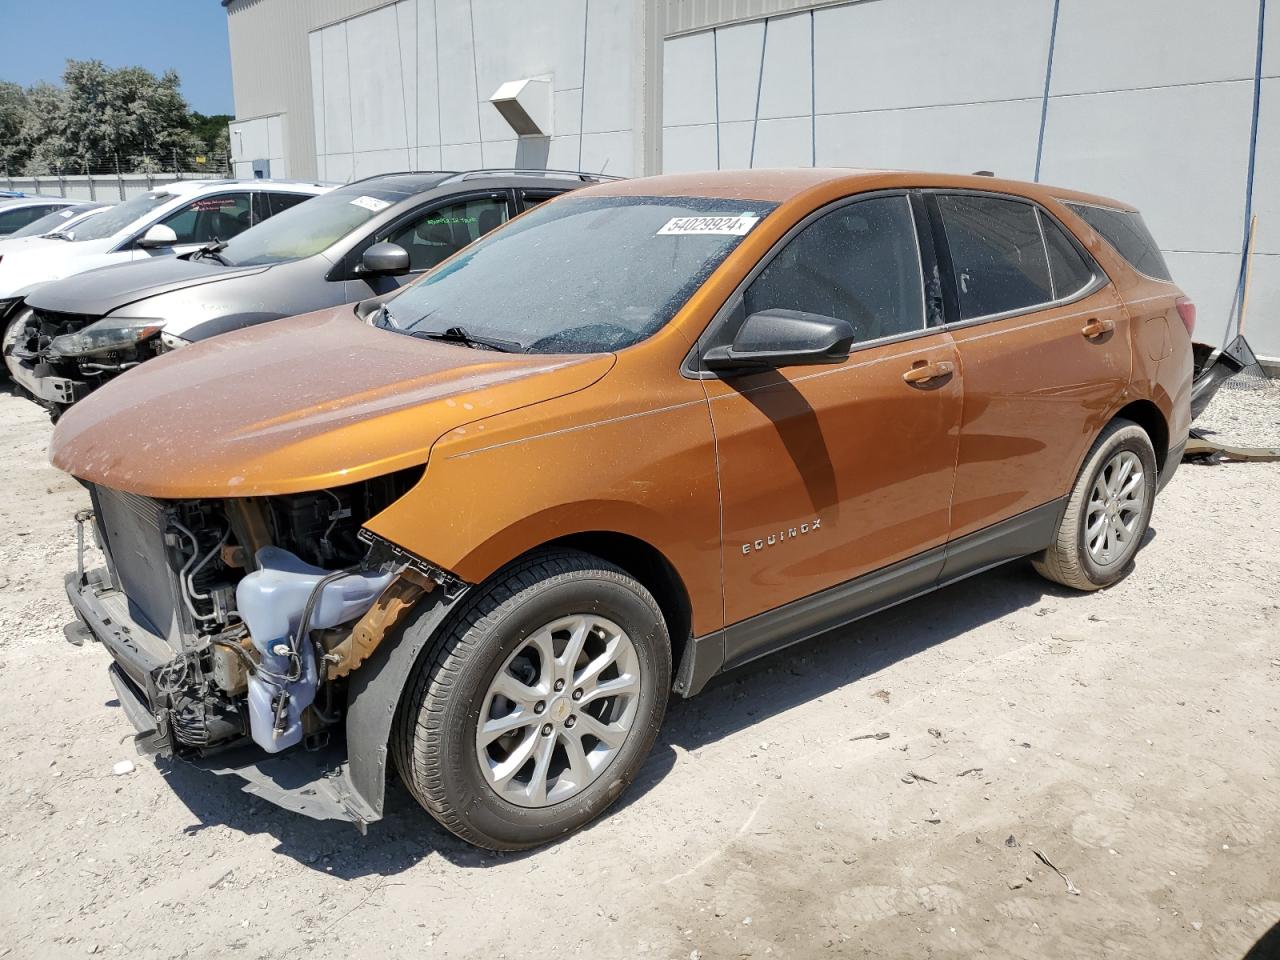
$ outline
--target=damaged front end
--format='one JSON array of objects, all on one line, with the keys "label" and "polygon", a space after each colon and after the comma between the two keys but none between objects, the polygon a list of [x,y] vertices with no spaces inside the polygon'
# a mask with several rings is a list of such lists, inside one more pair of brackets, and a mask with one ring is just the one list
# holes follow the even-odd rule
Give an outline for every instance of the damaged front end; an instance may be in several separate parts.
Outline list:
[{"label": "damaged front end", "polygon": [[69,575],[66,589],[80,621],[112,653],[111,678],[125,712],[137,728],[139,750],[188,759],[218,773],[234,773],[250,781],[245,789],[311,817],[349,820],[362,827],[381,815],[387,732],[400,685],[395,678],[372,684],[382,641],[427,593],[442,610],[464,589],[454,578],[363,529],[363,524],[407,491],[422,476],[420,468],[349,485],[312,492],[251,498],[162,501],[89,484],[94,509],[76,518],[92,522],[107,567]]},{"label": "damaged front end", "polygon": [[75,403],[109,380],[168,349],[160,334],[164,321],[152,318],[116,318],[47,311],[27,306],[20,308],[6,330],[4,348],[5,361],[13,379],[56,415],[62,409]]}]

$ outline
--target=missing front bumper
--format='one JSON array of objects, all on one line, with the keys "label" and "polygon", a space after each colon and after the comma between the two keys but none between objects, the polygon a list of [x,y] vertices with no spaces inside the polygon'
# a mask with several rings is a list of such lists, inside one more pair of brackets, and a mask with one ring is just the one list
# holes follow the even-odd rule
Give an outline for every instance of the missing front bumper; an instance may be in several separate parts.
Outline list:
[{"label": "missing front bumper", "polygon": [[[68,574],[66,584],[69,599],[91,636],[105,647],[112,658],[108,674],[122,710],[136,730],[135,745],[140,753],[176,757],[175,742],[163,711],[156,711],[151,702],[156,693],[150,677],[172,660],[172,653],[163,641],[130,616],[127,599],[104,582],[105,571],[95,570],[84,575]],[[258,749],[240,748],[205,757],[182,757],[174,762],[186,762],[216,775],[235,775],[244,781],[243,790],[285,809],[316,819],[349,822],[364,832],[368,824],[381,818],[381,812],[366,801],[351,784],[345,744],[338,743],[319,751],[296,749],[275,755],[265,755]]]}]

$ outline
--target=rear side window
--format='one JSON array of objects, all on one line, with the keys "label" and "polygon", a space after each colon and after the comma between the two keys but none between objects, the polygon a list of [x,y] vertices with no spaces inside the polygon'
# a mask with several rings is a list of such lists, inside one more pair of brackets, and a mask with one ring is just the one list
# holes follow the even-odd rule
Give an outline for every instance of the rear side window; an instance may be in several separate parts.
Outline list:
[{"label": "rear side window", "polygon": [[28,205],[6,210],[0,211],[0,234],[8,234],[43,217],[55,208],[51,206]]},{"label": "rear side window", "polygon": [[1067,206],[1107,240],[1134,269],[1147,276],[1164,281],[1171,281],[1171,275],[1164,259],[1154,239],[1139,213],[1079,203],[1067,202]]},{"label": "rear side window", "polygon": [[1027,309],[1054,299],[1046,249],[1041,237],[1036,207],[1028,203],[994,197],[965,195],[942,195],[937,197],[952,261],[962,320]]},{"label": "rear side window", "polygon": [[273,216],[293,207],[311,198],[309,194],[289,193],[266,193],[265,196],[268,206],[267,216]]},{"label": "rear side window", "polygon": [[797,310],[848,321],[854,328],[857,341],[863,342],[922,329],[925,325],[920,261],[909,202],[903,195],[867,199],[844,206],[816,220],[797,234],[754,280],[744,295],[747,315],[770,309]]},{"label": "rear side window", "polygon": [[522,209],[526,210],[530,209],[559,195],[559,192],[525,191],[521,191],[521,197]]},{"label": "rear side window", "polygon": [[1059,225],[1051,218],[1040,212],[1040,221],[1044,234],[1045,245],[1048,255],[1054,298],[1060,300],[1068,298],[1079,292],[1093,280],[1094,274],[1093,266],[1087,262]]}]

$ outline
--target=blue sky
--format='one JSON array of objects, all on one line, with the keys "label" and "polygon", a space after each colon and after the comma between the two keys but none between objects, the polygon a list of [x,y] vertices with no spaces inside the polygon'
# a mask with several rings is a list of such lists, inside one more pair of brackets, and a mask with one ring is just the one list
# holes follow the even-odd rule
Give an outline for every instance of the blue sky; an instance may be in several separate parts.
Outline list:
[{"label": "blue sky", "polygon": [[41,81],[59,82],[66,59],[98,59],[112,67],[141,65],[159,74],[168,68],[176,69],[181,79],[181,90],[192,109],[207,114],[233,112],[226,9],[216,0],[0,0],[0,32],[6,37],[0,62],[0,79],[28,85]]}]

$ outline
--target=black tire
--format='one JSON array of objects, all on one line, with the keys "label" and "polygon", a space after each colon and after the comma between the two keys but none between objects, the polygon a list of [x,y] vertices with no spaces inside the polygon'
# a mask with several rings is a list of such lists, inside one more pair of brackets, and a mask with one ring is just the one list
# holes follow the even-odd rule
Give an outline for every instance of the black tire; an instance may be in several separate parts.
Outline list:
[{"label": "black tire", "polygon": [[[473,590],[425,648],[405,688],[391,735],[392,755],[405,785],[426,810],[445,827],[468,843],[493,850],[520,850],[543,844],[588,824],[612,804],[635,777],[653,745],[665,711],[671,679],[671,650],[667,627],[655,599],[638,581],[616,566],[581,551],[545,551],[510,565]],[[475,738],[482,702],[496,673],[530,633],[558,617],[585,612],[608,618],[627,631],[638,656],[640,679],[637,710],[629,735],[602,773],[580,793],[552,806],[522,807],[509,802],[497,794],[482,774]]]},{"label": "black tire", "polygon": [[[1043,553],[1033,558],[1034,568],[1048,580],[1082,591],[1094,591],[1114,584],[1125,576],[1148,528],[1157,486],[1157,462],[1151,439],[1144,429],[1131,421],[1118,417],[1104,429],[1088,453],[1073,488],[1054,541]],[[1135,533],[1111,562],[1101,566],[1090,553],[1086,539],[1087,510],[1095,481],[1111,460],[1125,450],[1135,453],[1142,465],[1145,494]]]}]

